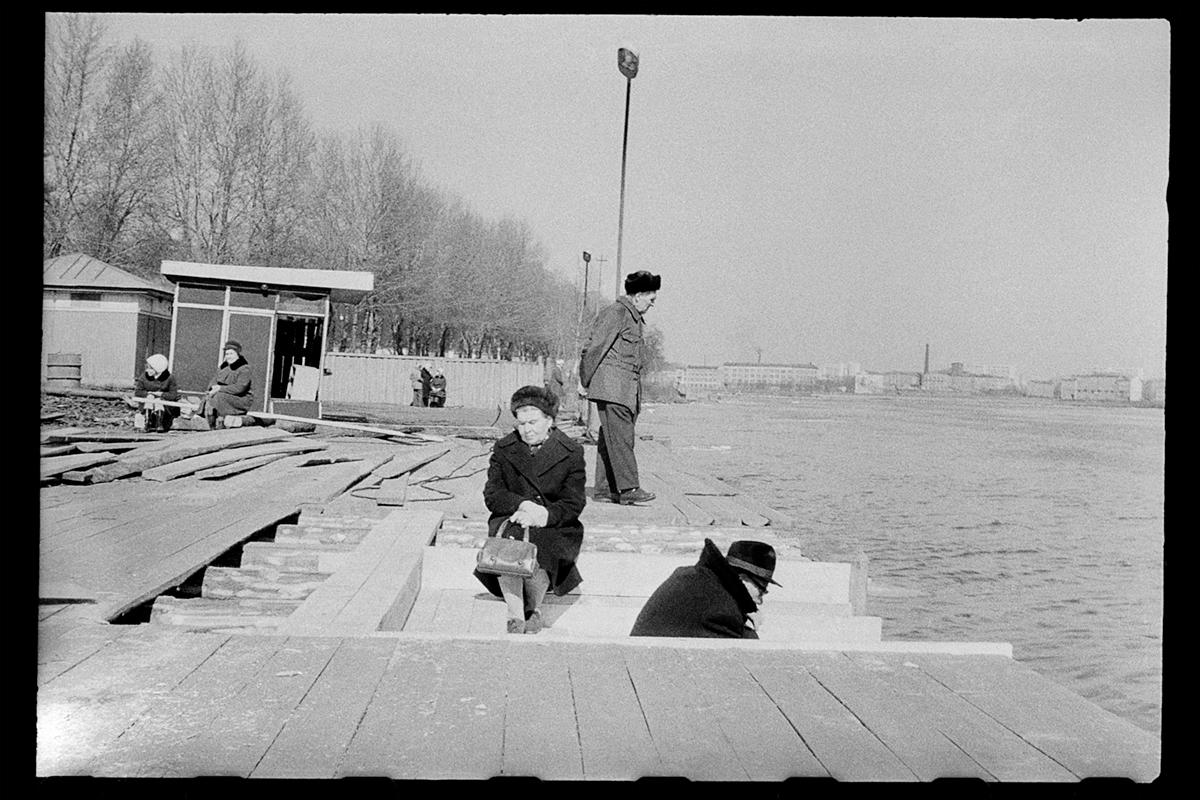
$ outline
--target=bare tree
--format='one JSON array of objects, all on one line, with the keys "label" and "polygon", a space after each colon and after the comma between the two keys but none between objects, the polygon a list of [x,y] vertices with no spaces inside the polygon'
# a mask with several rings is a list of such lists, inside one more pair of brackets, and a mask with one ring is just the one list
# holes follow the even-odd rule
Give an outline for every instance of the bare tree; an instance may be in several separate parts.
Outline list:
[{"label": "bare tree", "polygon": [[95,127],[95,98],[101,88],[100,77],[109,57],[109,52],[103,41],[105,31],[103,22],[94,15],[72,14],[48,14],[47,19],[44,97],[44,251],[47,256],[56,256],[79,247],[80,223],[88,203],[89,171],[93,165],[92,141]]}]

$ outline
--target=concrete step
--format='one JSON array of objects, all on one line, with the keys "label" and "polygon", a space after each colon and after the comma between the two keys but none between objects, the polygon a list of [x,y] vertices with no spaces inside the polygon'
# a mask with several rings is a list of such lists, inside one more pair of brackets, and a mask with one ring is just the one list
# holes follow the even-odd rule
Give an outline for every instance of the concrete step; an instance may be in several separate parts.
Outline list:
[{"label": "concrete step", "polygon": [[[695,564],[695,555],[660,555],[582,552],[577,564],[584,581],[575,593],[585,596],[611,596],[647,598],[677,567]],[[769,602],[842,605],[850,603],[850,564],[844,563],[781,560],[777,563],[775,578],[783,585],[770,587]],[[456,589],[475,592],[482,587],[472,575],[477,553],[471,549],[433,546],[425,549],[421,587]]]},{"label": "concrete step", "polygon": [[251,598],[267,600],[303,600],[328,578],[328,574],[314,571],[283,571],[268,568],[256,569],[245,569],[209,566],[205,571],[202,587],[202,596],[210,599],[233,598]]},{"label": "concrete step", "polygon": [[280,543],[335,543],[358,544],[363,540],[371,529],[371,526],[334,526],[298,524],[294,525],[277,525],[275,536],[275,542]]},{"label": "concrete step", "polygon": [[[507,615],[505,603],[479,587],[479,591],[471,592],[458,589],[423,589],[404,627],[404,631],[465,635],[504,634]],[[548,596],[541,610],[546,627],[540,635],[552,638],[620,638],[628,635],[644,602],[641,598],[619,597],[591,597],[570,595],[563,598]],[[881,639],[881,619],[877,617],[791,614],[767,604],[764,608],[764,617],[760,637],[763,641],[788,642],[828,642],[861,645],[878,643]]]}]

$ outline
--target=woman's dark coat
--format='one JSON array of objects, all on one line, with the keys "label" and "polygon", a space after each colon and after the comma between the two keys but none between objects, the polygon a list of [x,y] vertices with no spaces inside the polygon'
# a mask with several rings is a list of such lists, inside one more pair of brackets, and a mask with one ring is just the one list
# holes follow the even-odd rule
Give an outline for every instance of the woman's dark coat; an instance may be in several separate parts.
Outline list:
[{"label": "woman's dark coat", "polygon": [[[495,536],[503,522],[515,512],[523,500],[534,500],[548,509],[547,526],[530,529],[530,540],[538,547],[538,563],[550,576],[550,589],[560,597],[578,586],[582,579],[575,565],[583,540],[583,527],[578,518],[585,505],[585,466],[583,448],[556,429],[551,429],[549,437],[535,455],[531,455],[529,447],[515,431],[496,442],[491,458],[484,493],[485,504],[491,513],[488,536]],[[496,596],[502,596],[497,576],[475,572],[476,577]],[[519,539],[524,532],[518,526],[509,526],[507,534]]]},{"label": "woman's dark coat", "polygon": [[[161,399],[167,401],[178,402],[180,398],[176,378],[167,370],[154,379],[143,371],[135,379],[134,397],[147,397],[150,392],[161,392]],[[172,406],[165,406],[163,410],[172,417],[180,415],[180,409]]]},{"label": "woman's dark coat", "polygon": [[220,416],[237,415],[244,414],[252,408],[253,401],[252,378],[248,362],[240,356],[230,364],[223,363],[209,386],[218,386],[218,391],[207,398],[207,407]]},{"label": "woman's dark coat", "polygon": [[700,637],[715,638],[723,637],[757,639],[757,633],[746,624],[747,615],[755,611],[757,606],[739,577],[712,541],[707,538],[697,565],[678,568],[650,597],[639,614],[630,636]]}]

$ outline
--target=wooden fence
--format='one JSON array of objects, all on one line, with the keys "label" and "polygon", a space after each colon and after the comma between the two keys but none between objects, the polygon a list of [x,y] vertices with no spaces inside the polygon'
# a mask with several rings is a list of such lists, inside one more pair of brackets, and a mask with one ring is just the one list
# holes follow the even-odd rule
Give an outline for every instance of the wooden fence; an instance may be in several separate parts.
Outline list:
[{"label": "wooden fence", "polygon": [[486,408],[507,407],[514,391],[524,385],[543,385],[545,377],[541,363],[478,359],[446,359],[352,353],[326,353],[325,368],[330,374],[324,375],[321,386],[321,399],[325,402],[410,405],[412,400],[410,372],[424,362],[431,363],[430,372],[441,366],[447,381],[447,407]]}]

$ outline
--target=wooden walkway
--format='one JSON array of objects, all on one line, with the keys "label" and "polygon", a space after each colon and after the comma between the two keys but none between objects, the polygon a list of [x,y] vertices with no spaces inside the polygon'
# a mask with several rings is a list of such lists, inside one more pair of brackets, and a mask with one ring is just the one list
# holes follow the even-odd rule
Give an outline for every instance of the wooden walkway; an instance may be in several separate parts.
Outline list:
[{"label": "wooden walkway", "polygon": [[516,636],[470,637],[406,634],[342,638],[251,636],[185,633],[163,626],[75,625],[50,619],[40,626],[37,775],[324,777],[355,776],[455,779],[518,775],[551,779],[623,780],[655,775],[707,780],[775,781],[794,776],[829,776],[839,780],[906,781],[973,776],[988,781],[1072,781],[1100,775],[1151,781],[1159,772],[1160,740],[1003,656],[811,651],[742,643],[664,639],[567,642]]}]

